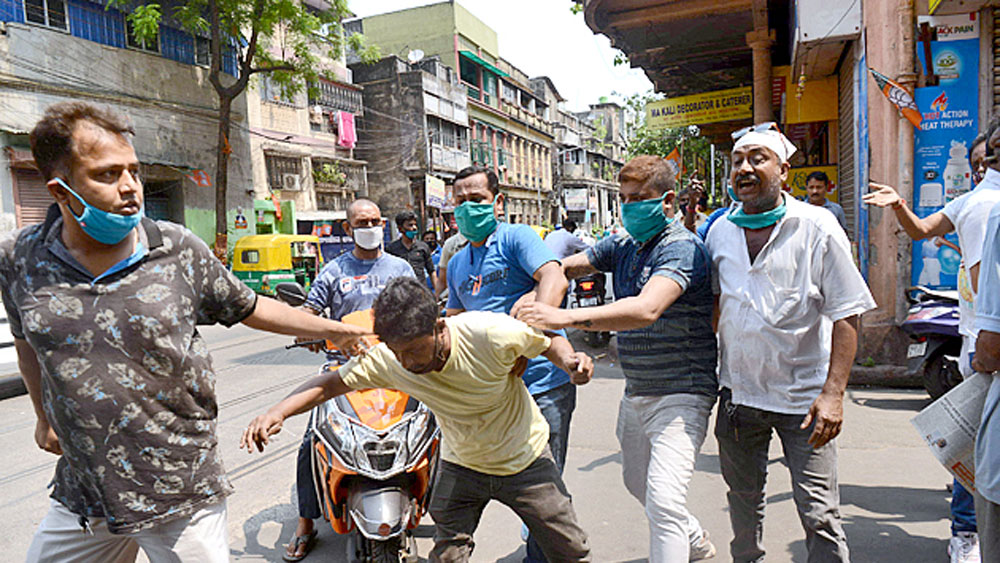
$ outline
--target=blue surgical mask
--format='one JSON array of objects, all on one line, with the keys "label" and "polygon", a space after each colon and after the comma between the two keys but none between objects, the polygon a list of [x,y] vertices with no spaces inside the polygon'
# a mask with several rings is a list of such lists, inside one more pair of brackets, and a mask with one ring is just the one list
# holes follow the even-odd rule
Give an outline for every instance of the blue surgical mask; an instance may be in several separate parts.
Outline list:
[{"label": "blue surgical mask", "polygon": [[130,215],[121,215],[101,210],[88,203],[65,182],[60,178],[56,178],[57,182],[76,198],[85,207],[82,215],[77,216],[70,207],[71,212],[84,232],[97,241],[107,245],[113,245],[122,241],[140,222],[144,215],[144,210],[140,209],[137,213]]},{"label": "blue surgical mask", "polygon": [[663,203],[665,195],[658,198],[622,204],[622,219],[623,225],[629,235],[641,244],[646,242],[661,231],[672,222],[674,218],[667,218],[663,210]]},{"label": "blue surgical mask", "polygon": [[409,230],[411,231],[406,231],[404,232],[405,236],[411,240],[415,240],[416,236],[417,236],[418,232],[417,230]]}]

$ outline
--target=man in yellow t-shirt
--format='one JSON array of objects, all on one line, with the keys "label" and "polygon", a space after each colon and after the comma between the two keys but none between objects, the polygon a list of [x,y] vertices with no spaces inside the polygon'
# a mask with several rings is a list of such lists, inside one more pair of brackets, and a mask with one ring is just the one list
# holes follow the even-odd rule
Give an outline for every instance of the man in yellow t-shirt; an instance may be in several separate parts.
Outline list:
[{"label": "man in yellow t-shirt", "polygon": [[550,429],[521,379],[512,373],[519,358],[543,355],[565,371],[577,385],[590,381],[594,363],[585,353],[575,352],[567,340],[560,336],[550,337],[506,315],[484,312],[471,312],[440,319],[434,298],[424,285],[412,278],[396,278],[389,282],[374,303],[374,330],[383,343],[336,370],[314,378],[250,423],[240,442],[250,451],[255,443],[261,452],[286,417],[305,412],[325,401],[354,389],[377,388],[398,389],[421,401],[435,414],[443,435],[442,460],[429,509],[437,527],[431,561],[467,562],[474,545],[472,537],[486,503],[495,499],[510,507],[527,524],[549,561],[590,561],[588,538],[578,524],[570,498],[547,445]]}]

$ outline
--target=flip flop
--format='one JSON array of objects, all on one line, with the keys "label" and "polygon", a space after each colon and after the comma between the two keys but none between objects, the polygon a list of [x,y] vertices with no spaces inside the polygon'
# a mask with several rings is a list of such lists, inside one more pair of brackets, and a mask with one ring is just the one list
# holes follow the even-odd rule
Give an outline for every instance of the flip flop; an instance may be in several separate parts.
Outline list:
[{"label": "flip flop", "polygon": [[304,559],[311,549],[317,534],[316,529],[305,535],[295,535],[293,537],[288,545],[292,547],[292,554],[298,551],[300,545],[306,547],[300,556],[290,555],[287,550],[287,545],[286,550],[282,555],[283,560],[291,562],[296,562]]}]

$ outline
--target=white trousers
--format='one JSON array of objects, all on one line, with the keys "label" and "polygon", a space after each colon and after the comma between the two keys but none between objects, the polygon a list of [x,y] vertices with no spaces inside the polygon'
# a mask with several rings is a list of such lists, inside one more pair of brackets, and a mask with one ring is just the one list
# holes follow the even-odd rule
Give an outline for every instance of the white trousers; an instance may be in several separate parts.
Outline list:
[{"label": "white trousers", "polygon": [[226,502],[222,501],[208,506],[185,518],[181,518],[131,534],[111,534],[104,518],[89,518],[91,532],[82,530],[78,516],[54,499],[50,499],[50,509],[38,527],[28,551],[26,561],[30,563],[132,563],[141,547],[151,563],[172,562],[225,563],[229,561]]},{"label": "white trousers", "polygon": [[688,561],[690,548],[702,538],[703,531],[699,522],[686,508],[688,487],[694,471],[696,456],[706,436],[709,416],[715,398],[693,394],[673,394],[662,396],[649,396],[623,397],[620,406],[617,428],[617,435],[622,449],[623,479],[626,487],[645,507],[650,533],[650,563],[675,563]]}]

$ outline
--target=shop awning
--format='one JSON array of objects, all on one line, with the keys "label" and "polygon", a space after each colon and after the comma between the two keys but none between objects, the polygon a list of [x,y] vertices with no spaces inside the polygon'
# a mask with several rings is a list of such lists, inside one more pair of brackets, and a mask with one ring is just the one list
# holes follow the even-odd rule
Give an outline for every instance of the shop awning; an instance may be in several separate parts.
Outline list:
[{"label": "shop awning", "polygon": [[506,77],[510,75],[480,57],[471,51],[465,50],[460,50],[459,54],[482,66],[491,72],[501,77]]}]

